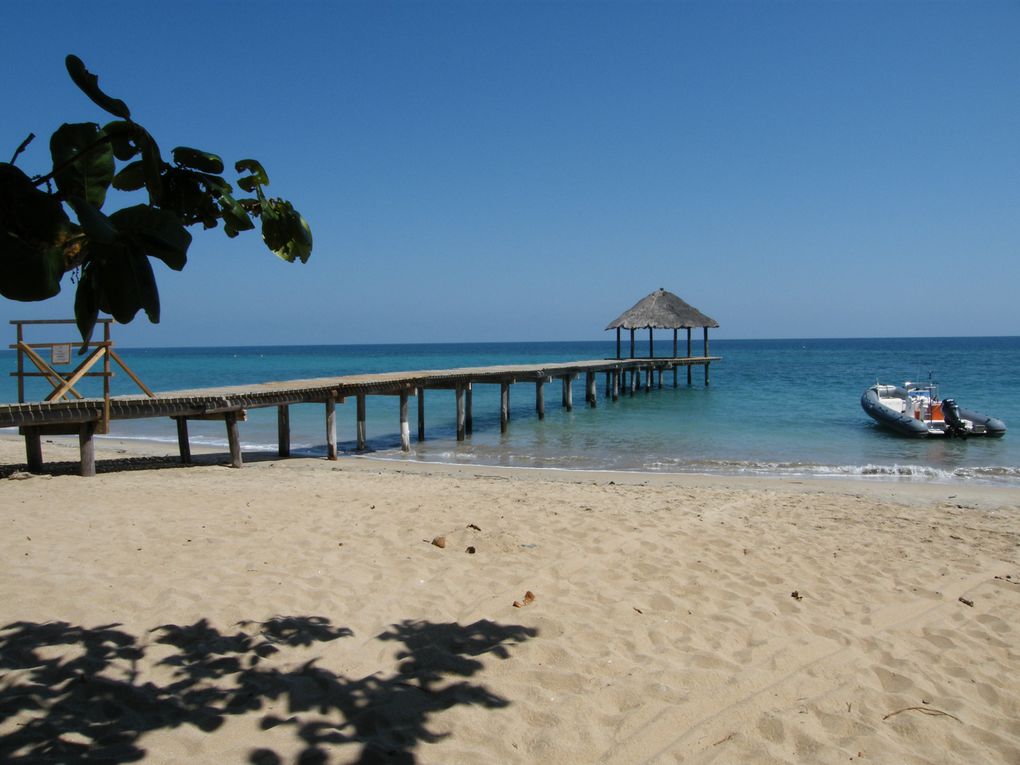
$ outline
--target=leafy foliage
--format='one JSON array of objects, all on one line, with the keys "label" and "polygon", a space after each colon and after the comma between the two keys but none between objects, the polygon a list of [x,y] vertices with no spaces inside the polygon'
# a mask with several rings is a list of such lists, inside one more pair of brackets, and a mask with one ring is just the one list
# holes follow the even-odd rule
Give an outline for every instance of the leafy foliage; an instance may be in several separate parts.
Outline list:
[{"label": "leafy foliage", "polygon": [[[53,166],[49,174],[30,177],[13,164],[34,135],[20,145],[10,163],[0,163],[0,295],[18,301],[42,301],[59,294],[64,273],[79,268],[75,300],[75,317],[84,342],[88,343],[100,312],[112,315],[118,322],[129,323],[141,309],[154,324],[160,317],[159,295],[150,259],[154,257],[176,271],[184,268],[192,237],[186,228],[199,223],[206,229],[222,225],[229,238],[256,227],[255,219],[260,220],[263,241],[274,254],[288,262],[307,262],[313,247],[310,227],[289,201],[267,197],[262,188],[269,185],[268,174],[258,161],[246,158],[235,163],[239,190],[253,196],[239,197],[224,176],[225,165],[220,155],[183,145],[172,149],[170,162],[165,161],[153,136],[133,119],[126,103],[103,92],[97,79],[78,57],[70,54],[65,61],[70,78],[96,105],[117,118],[103,126],[93,122],[63,124],[49,139]],[[103,211],[109,191],[144,192],[149,200],[108,214]]]}]

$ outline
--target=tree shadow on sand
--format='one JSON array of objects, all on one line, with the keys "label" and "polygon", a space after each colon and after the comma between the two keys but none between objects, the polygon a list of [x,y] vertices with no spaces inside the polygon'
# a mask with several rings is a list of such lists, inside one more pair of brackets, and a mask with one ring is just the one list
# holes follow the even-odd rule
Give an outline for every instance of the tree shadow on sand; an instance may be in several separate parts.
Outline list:
[{"label": "tree shadow on sand", "polygon": [[[419,743],[442,739],[426,727],[434,714],[464,703],[496,710],[510,702],[465,679],[483,670],[482,655],[508,658],[508,647],[534,637],[538,631],[518,625],[502,625],[483,620],[470,625],[404,621],[376,637],[402,643],[397,670],[389,677],[376,674],[355,680],[317,665],[317,658],[307,658],[291,668],[318,644],[352,636],[352,632],[321,617],[277,617],[266,622],[242,622],[232,635],[220,631],[204,620],[186,626],[163,625],[138,638],[112,624],[89,628],[62,623],[15,622],[0,629],[0,759],[4,763],[86,762],[123,763],[141,761],[147,754],[142,738],[149,732],[189,725],[211,734],[233,715],[261,715],[260,729],[292,729],[300,751],[293,761],[305,765],[330,762],[330,749],[343,746],[344,761],[362,763],[415,763],[413,748]],[[285,757],[267,747],[253,748],[248,761],[254,765],[279,765]]]}]

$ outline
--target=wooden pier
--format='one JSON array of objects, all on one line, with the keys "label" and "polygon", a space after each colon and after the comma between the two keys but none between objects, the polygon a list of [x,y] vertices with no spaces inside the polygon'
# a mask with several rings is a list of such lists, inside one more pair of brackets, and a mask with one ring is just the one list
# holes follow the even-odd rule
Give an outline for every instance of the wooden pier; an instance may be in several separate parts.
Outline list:
[{"label": "wooden pier", "polygon": [[42,469],[41,436],[56,434],[75,434],[79,436],[82,476],[95,475],[94,433],[111,420],[169,417],[176,420],[181,458],[186,463],[191,459],[188,435],[188,420],[223,420],[226,429],[232,467],[242,467],[239,425],[248,409],[278,407],[278,452],[282,458],[290,454],[289,406],[303,404],[324,406],[327,457],[337,458],[336,406],[354,397],[357,409],[356,441],[358,449],[366,448],[365,403],[366,396],[393,396],[399,400],[399,418],[402,450],[410,450],[409,397],[417,397],[417,439],[425,439],[425,391],[446,389],[454,393],[457,440],[464,440],[473,429],[472,395],[475,384],[500,385],[500,428],[506,432],[510,416],[510,385],[522,383],[533,384],[537,417],[545,417],[545,386],[558,379],[562,382],[562,407],[573,409],[573,382],[584,375],[585,405],[597,407],[599,375],[604,375],[604,395],[612,400],[663,385],[663,373],[672,370],[672,386],[677,387],[677,368],[686,368],[688,385],[692,367],[704,367],[704,382],[708,386],[710,364],[720,358],[707,356],[586,360],[553,364],[497,366],[372,374],[275,382],[219,388],[30,403],[0,404],[0,427],[17,427],[24,437],[29,471]]}]

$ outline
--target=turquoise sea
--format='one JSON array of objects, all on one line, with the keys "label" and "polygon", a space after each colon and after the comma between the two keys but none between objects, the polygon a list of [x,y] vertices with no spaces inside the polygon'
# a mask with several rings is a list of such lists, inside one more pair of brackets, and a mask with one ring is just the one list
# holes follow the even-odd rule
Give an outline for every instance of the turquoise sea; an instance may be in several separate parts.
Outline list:
[{"label": "turquoise sea", "polygon": [[[671,372],[664,375],[664,387],[613,402],[606,400],[603,375],[599,377],[599,403],[594,411],[584,405],[583,378],[575,384],[573,412],[561,410],[559,381],[546,387],[547,417],[539,422],[534,412],[534,385],[511,386],[511,421],[507,434],[499,433],[499,386],[474,386],[474,434],[463,443],[456,443],[453,391],[426,391],[427,440],[417,443],[413,401],[411,454],[400,453],[397,399],[390,397],[368,398],[368,443],[375,457],[525,467],[800,476],[869,476],[877,479],[993,482],[1020,486],[1020,397],[1014,387],[1020,378],[1020,337],[950,338],[759,340],[712,340],[710,352],[723,358],[711,366],[711,384],[705,388],[701,368],[694,369],[691,387],[683,370],[674,390]],[[609,342],[586,342],[116,349],[151,389],[159,391],[360,373],[587,359],[612,356],[616,345]],[[963,407],[1001,418],[1011,429],[1003,439],[907,440],[881,430],[859,407],[860,393],[875,381],[927,380],[930,374],[939,382],[943,396],[956,398]],[[292,450],[313,455],[326,453],[322,405],[292,406]],[[246,450],[274,451],[276,447],[276,411],[252,410],[240,428]],[[115,421],[111,436],[176,441],[176,431],[171,420]],[[354,401],[336,408],[340,447],[345,455],[354,453]],[[191,427],[193,441],[226,447],[223,424],[194,422]],[[138,392],[125,374],[115,377],[114,392]],[[14,379],[5,376],[3,401],[17,399]],[[7,370],[15,369],[14,352],[4,352],[2,360]],[[660,354],[672,340],[656,337]]]}]

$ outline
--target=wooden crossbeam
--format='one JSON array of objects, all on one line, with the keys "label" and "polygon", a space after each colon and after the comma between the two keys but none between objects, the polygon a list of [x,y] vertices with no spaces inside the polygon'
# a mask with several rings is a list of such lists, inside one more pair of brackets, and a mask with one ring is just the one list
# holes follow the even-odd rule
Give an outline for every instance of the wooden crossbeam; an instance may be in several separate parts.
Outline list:
[{"label": "wooden crossbeam", "polygon": [[[26,343],[18,342],[15,347],[26,355],[40,371],[40,372],[50,383],[55,389],[59,389],[62,385],[67,385],[67,381],[57,372],[29,346]],[[68,386],[67,390],[64,395],[69,392],[80,400],[84,397],[74,389],[73,384]]]}]

